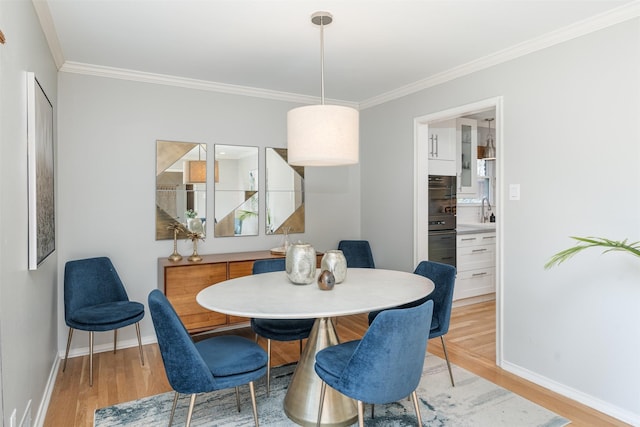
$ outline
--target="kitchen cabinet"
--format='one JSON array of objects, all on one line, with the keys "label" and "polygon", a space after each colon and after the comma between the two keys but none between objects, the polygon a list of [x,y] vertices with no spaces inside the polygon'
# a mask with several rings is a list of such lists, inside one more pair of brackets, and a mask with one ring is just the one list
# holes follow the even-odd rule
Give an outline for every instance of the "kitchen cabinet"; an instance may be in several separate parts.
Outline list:
[{"label": "kitchen cabinet", "polygon": [[457,176],[458,194],[477,194],[477,121],[473,119],[459,118],[456,121],[456,133],[457,163]]},{"label": "kitchen cabinet", "polygon": [[456,176],[456,123],[455,119],[441,122],[433,123],[426,126],[426,131],[424,137],[424,142],[428,148],[428,170],[430,175],[441,175]]},{"label": "kitchen cabinet", "polygon": [[496,281],[495,266],[496,252],[495,247],[496,235],[495,231],[466,234],[457,234],[457,273],[456,282],[454,290],[454,300],[468,298],[495,292],[495,285]]},{"label": "kitchen cabinet", "polygon": [[[189,262],[186,256],[178,262],[171,261],[167,258],[158,258],[158,288],[163,291],[181,319],[189,333],[196,333],[219,328],[230,328],[248,325],[249,319],[215,312],[205,309],[197,303],[196,296],[202,289],[223,281],[252,274],[254,260],[274,258],[282,258],[284,255],[274,255],[269,251],[230,253],[202,255],[203,260],[199,262]],[[317,253],[317,268],[320,264],[323,253]]]}]

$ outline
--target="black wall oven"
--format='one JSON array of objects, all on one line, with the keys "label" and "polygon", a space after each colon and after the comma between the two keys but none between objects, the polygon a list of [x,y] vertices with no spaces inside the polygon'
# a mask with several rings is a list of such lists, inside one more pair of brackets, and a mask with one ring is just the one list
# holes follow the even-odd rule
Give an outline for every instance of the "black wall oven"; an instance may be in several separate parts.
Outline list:
[{"label": "black wall oven", "polygon": [[430,261],[433,261],[456,266],[456,177],[452,176],[429,175],[428,196],[429,205],[428,214],[428,256]]}]

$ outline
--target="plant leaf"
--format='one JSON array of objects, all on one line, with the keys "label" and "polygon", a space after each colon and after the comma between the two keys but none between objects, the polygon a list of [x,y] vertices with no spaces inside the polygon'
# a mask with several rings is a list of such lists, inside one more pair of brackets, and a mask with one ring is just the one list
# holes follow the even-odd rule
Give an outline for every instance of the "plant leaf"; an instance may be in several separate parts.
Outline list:
[{"label": "plant leaf", "polygon": [[628,243],[628,239],[617,241],[599,237],[581,237],[571,236],[569,237],[579,242],[576,246],[563,250],[553,255],[550,259],[544,266],[545,269],[549,269],[554,266],[562,263],[572,257],[576,254],[588,248],[595,247],[600,247],[604,248],[603,253],[614,251],[619,251],[631,253],[633,255],[640,257],[640,241]]}]

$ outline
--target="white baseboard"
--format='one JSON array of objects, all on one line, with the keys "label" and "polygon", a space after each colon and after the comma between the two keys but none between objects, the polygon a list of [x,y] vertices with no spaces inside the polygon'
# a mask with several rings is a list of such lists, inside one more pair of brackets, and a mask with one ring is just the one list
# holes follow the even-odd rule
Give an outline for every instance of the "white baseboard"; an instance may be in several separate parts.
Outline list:
[{"label": "white baseboard", "polygon": [[33,427],[43,427],[46,416],[53,391],[55,384],[55,382],[60,365],[60,357],[55,357],[50,372],[45,388],[41,402],[33,422]]},{"label": "white baseboard", "polygon": [[[137,338],[131,338],[133,339],[123,340],[118,339],[117,349],[123,349],[138,346]],[[87,355],[89,354],[89,346],[84,347],[79,347],[70,349],[69,354],[69,358]],[[94,345],[94,353],[98,353],[110,351],[113,351],[113,343],[105,343],[107,344]],[[142,336],[141,339],[142,345],[152,344],[157,342],[155,335],[153,336]],[[61,349],[58,354],[60,359],[64,359],[66,349]],[[88,338],[87,343],[88,345]]]},{"label": "white baseboard", "polygon": [[514,364],[507,362],[503,362],[500,367],[509,372],[562,395],[617,419],[634,426],[640,426],[640,414],[635,414],[604,401],[560,383],[554,381]]}]

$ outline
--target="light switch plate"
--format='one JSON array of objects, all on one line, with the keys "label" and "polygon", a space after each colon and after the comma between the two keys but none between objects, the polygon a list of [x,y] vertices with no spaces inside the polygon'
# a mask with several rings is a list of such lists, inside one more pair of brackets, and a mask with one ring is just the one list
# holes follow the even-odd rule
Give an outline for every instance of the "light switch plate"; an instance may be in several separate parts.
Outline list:
[{"label": "light switch plate", "polygon": [[510,184],[509,187],[509,200],[520,200],[520,184]]}]

